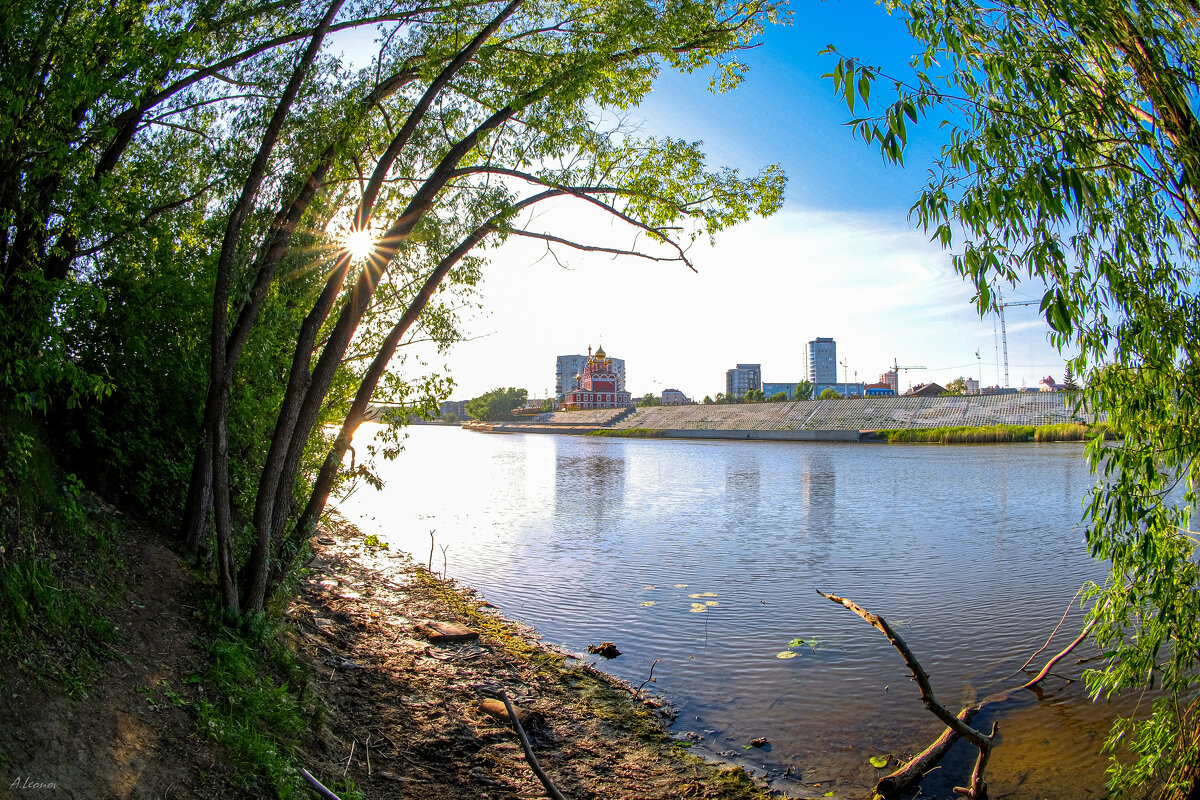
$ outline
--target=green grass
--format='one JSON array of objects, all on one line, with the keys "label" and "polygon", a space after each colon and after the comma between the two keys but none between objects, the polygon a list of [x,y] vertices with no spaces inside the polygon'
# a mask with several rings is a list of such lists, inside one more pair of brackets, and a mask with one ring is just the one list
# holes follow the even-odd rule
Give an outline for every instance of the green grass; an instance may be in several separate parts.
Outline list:
[{"label": "green grass", "polygon": [[[309,797],[307,785],[299,773],[301,744],[310,729],[321,726],[325,707],[316,695],[308,691],[308,674],[288,642],[283,626],[262,615],[244,620],[239,629],[220,623],[221,614],[214,603],[204,616],[212,621],[212,639],[208,646],[210,663],[204,675],[192,679],[202,684],[210,698],[195,704],[199,733],[223,746],[229,753],[236,780],[243,788],[260,791],[266,786],[281,800]],[[360,800],[364,796],[349,780],[329,786],[344,800]]]},{"label": "green grass", "polygon": [[586,435],[603,437],[626,438],[664,438],[667,430],[658,428],[636,428],[614,429],[605,428],[591,431]]},{"label": "green grass", "polygon": [[88,494],[75,476],[54,470],[54,459],[38,430],[28,419],[0,419],[0,656],[35,682],[55,683],[72,697],[85,697],[102,661],[111,659],[118,632],[107,616],[118,595],[120,577],[125,568],[114,552],[119,530],[114,519]]},{"label": "green grass", "polygon": [[890,443],[938,443],[942,444],[975,443],[1085,441],[1099,435],[1111,438],[1106,425],[1091,426],[1073,423],[1059,423],[1039,426],[1001,425],[972,427],[968,426],[924,428],[890,429],[874,431],[875,436],[886,439]]}]

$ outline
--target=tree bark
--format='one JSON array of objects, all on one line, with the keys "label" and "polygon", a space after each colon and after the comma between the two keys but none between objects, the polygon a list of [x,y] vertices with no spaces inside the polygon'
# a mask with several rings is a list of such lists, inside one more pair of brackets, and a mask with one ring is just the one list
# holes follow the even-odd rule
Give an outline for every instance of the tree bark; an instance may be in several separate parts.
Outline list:
[{"label": "tree bark", "polygon": [[[517,112],[515,108],[503,109],[454,146],[414,197],[399,220],[380,241],[378,252],[369,258],[311,373],[309,367],[316,338],[336,299],[349,268],[349,254],[342,254],[316,305],[304,321],[293,357],[292,370],[256,497],[254,525],[258,536],[248,567],[249,591],[260,607],[265,598],[269,574],[266,560],[281,538],[291,510],[292,492],[305,447],[343,354],[392,258],[429,208],[459,162],[486,131],[493,130]],[[354,217],[359,230],[368,225],[380,189],[391,167],[442,90],[524,0],[511,0],[439,74],[419,99],[376,166]]]},{"label": "tree bark", "polygon": [[[237,613],[242,609],[237,596],[238,588],[233,577],[235,560],[230,507],[228,465],[228,424],[230,382],[226,364],[227,334],[229,299],[238,242],[260,186],[265,177],[270,158],[292,105],[318,53],[325,34],[344,0],[332,0],[301,58],[297,64],[264,132],[257,152],[248,172],[238,201],[229,216],[218,261],[214,290],[210,350],[210,384],[206,407],[212,410],[211,419],[205,420],[211,436],[210,451],[212,455],[213,493],[222,601],[227,610]],[[262,607],[251,602],[249,608],[256,610]]]},{"label": "tree bark", "polygon": [[478,227],[444,258],[427,278],[418,294],[410,303],[401,319],[394,325],[369,366],[333,445],[327,455],[318,474],[308,501],[293,530],[288,551],[281,545],[275,554],[282,567],[272,578],[272,585],[288,573],[295,555],[315,530],[317,522],[327,503],[342,460],[357,430],[365,420],[371,398],[403,337],[416,321],[449,271],[490,233],[495,231],[501,220],[512,213],[546,199],[564,194],[565,190],[549,189],[515,204]]}]

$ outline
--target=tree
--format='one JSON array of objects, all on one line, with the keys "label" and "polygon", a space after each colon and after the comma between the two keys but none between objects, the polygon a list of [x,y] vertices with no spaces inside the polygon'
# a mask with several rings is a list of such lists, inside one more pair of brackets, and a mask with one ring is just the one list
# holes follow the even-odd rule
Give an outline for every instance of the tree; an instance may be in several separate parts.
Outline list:
[{"label": "tree", "polygon": [[1073,369],[1069,361],[1065,366],[1064,373],[1063,384],[1065,391],[1077,391],[1079,387],[1075,380]]},{"label": "tree", "polygon": [[[6,35],[0,49],[0,322],[0,395],[31,412],[89,406],[101,426],[181,389],[206,401],[174,419],[164,439],[141,442],[143,472],[163,475],[177,497],[191,460],[181,532],[185,548],[198,553],[212,530],[221,600],[229,613],[258,612],[301,553],[334,486],[349,474],[342,461],[372,402],[386,402],[429,416],[449,390],[449,382],[410,364],[399,370],[392,360],[414,338],[448,347],[459,338],[456,309],[471,302],[489,251],[515,236],[537,240],[558,259],[571,248],[690,267],[685,245],[780,205],[784,178],[776,166],[751,176],[709,167],[697,144],[612,127],[611,119],[646,95],[660,69],[713,69],[717,90],[735,85],[742,69],[735,58],[777,14],[773,5],[515,0],[434,4],[410,0],[329,0],[321,3],[203,0],[176,9],[141,3],[67,4],[19,0],[0,9]],[[615,219],[630,235],[622,241],[576,241],[534,226],[533,209],[544,202],[571,202]],[[353,73],[330,52],[328,35],[355,26],[381,26],[381,47],[370,66]],[[185,304],[161,315],[139,314],[158,280]],[[83,440],[118,453],[123,443],[109,427]],[[373,240],[369,254],[347,246]],[[175,370],[170,353],[188,354]],[[127,422],[122,437],[139,435]]]},{"label": "tree", "polygon": [[657,397],[652,393],[646,393],[639,401],[637,404],[638,407],[653,407],[662,405],[661,398]]},{"label": "tree", "polygon": [[1083,379],[1082,407],[1105,415],[1120,441],[1105,446],[1098,437],[1088,446],[1089,461],[1100,478],[1085,507],[1086,540],[1091,554],[1112,564],[1108,581],[1089,590],[1089,624],[1106,661],[1084,675],[1093,692],[1111,693],[1153,686],[1159,693],[1149,718],[1117,721],[1108,741],[1130,747],[1137,759],[1112,765],[1114,790],[1155,789],[1164,797],[1190,797],[1200,790],[1200,590],[1196,540],[1188,531],[1200,466],[1200,302],[1195,291],[1194,264],[1200,253],[1200,123],[1191,100],[1197,93],[1198,36],[1194,3],[1165,0],[1148,4],[1013,1],[983,5],[907,0],[898,4],[912,34],[924,47],[910,76],[893,77],[853,59],[839,58],[831,77],[850,108],[867,103],[873,85],[884,77],[895,93],[879,114],[854,120],[854,131],[895,163],[903,160],[907,124],[935,114],[950,134],[911,215],[953,255],[954,268],[974,285],[981,313],[996,308],[998,287],[1027,278],[1045,285],[1041,308],[1059,346],[1079,353],[1068,363]]},{"label": "tree", "polygon": [[712,397],[708,395],[706,395],[703,400],[703,404],[708,405],[714,404],[714,401]]},{"label": "tree", "polygon": [[487,421],[501,421],[513,419],[512,411],[524,405],[528,396],[527,390],[510,387],[506,389],[498,388],[468,401],[466,407],[468,414],[475,418]]},{"label": "tree", "polygon": [[766,402],[776,403],[781,402],[785,402],[788,400],[787,393],[782,391],[774,394],[767,398]]},{"label": "tree", "polygon": [[742,402],[749,403],[759,403],[764,402],[764,394],[762,388],[748,390],[742,399]]},{"label": "tree", "polygon": [[801,380],[796,386],[793,392],[793,400],[811,400],[813,393],[813,384],[806,380]]},{"label": "tree", "polygon": [[440,419],[446,424],[452,425],[460,423],[460,421],[457,415],[454,412],[448,411],[441,415]]},{"label": "tree", "polygon": [[960,377],[948,382],[946,386],[946,393],[950,395],[963,395],[967,393],[966,384],[966,379],[960,376]]},{"label": "tree", "polygon": [[830,387],[823,390],[820,394],[819,399],[825,400],[828,399],[839,399],[843,396],[839,392]]}]

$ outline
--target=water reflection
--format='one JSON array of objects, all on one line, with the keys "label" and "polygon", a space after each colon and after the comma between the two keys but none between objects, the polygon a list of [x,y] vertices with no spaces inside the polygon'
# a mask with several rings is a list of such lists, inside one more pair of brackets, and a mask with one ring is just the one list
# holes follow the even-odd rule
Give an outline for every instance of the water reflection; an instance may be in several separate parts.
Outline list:
[{"label": "water reflection", "polygon": [[[797,768],[806,781],[831,777],[840,797],[864,793],[876,776],[867,755],[918,751],[939,729],[921,705],[902,662],[886,640],[859,618],[814,594],[814,587],[850,597],[892,621],[921,659],[943,701],[951,706],[991,692],[1046,638],[1081,583],[1104,574],[1087,556],[1075,523],[1090,480],[1080,448],[1068,444],[1003,447],[850,446],[737,442],[642,441],[543,436],[488,436],[430,428],[414,430],[406,453],[386,477],[421,503],[389,506],[385,495],[358,494],[343,510],[399,547],[425,555],[431,519],[449,542],[451,574],[479,589],[506,612],[536,626],[547,639],[581,650],[591,641],[615,641],[625,655],[603,667],[640,684],[657,658],[656,687],[680,706],[679,727],[697,733],[708,751],[746,757],[748,740],[765,735],[773,749],[753,752],[757,764]],[[1004,744],[993,758],[994,781],[999,781],[1001,752],[1014,741],[1035,749],[1044,738],[1053,742],[1054,770],[1019,767],[1020,781],[993,796],[1026,797],[1020,786],[1039,786],[1038,796],[1085,797],[1102,795],[1104,758],[1097,754],[1092,733],[1107,730],[1108,709],[1088,703],[1081,683],[1049,687],[1042,703],[1031,695],[1005,713]],[[818,643],[787,660],[776,657],[796,636]],[[455,469],[461,477],[451,494],[438,489]],[[692,603],[717,603],[696,614]]]},{"label": "water reflection", "polygon": [[[554,513],[557,527],[567,533],[612,534],[610,527],[619,516],[625,493],[625,458],[622,453],[612,454],[600,448],[590,448],[584,447],[556,447],[554,462]],[[554,437],[557,444],[565,440],[561,437]]]}]

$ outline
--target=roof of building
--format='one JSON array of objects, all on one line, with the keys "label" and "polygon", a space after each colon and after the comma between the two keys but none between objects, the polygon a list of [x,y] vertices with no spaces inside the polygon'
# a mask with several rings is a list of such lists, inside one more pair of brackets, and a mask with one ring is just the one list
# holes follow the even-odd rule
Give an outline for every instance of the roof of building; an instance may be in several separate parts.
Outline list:
[{"label": "roof of building", "polygon": [[936,383],[929,383],[927,384],[920,384],[912,388],[904,394],[908,396],[915,396],[930,397],[939,396],[948,392],[945,388]]}]

